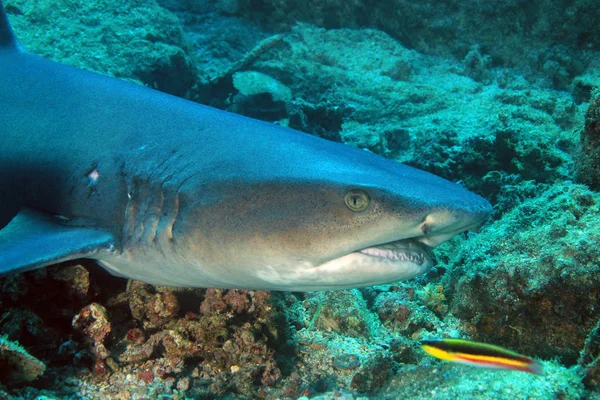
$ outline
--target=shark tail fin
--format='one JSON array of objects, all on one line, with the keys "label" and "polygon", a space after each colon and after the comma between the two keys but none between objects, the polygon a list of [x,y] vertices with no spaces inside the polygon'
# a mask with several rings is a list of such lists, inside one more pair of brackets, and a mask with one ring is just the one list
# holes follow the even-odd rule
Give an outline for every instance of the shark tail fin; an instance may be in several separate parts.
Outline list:
[{"label": "shark tail fin", "polygon": [[19,47],[17,40],[10,25],[2,0],[0,0],[0,49],[12,49],[10,48],[18,49]]}]

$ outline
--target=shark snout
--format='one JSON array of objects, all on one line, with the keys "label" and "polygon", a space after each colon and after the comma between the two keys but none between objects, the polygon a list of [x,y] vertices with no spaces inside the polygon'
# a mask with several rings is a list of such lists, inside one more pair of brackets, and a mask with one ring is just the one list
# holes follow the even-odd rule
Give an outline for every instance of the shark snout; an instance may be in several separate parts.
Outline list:
[{"label": "shark snout", "polygon": [[492,206],[488,201],[473,194],[474,200],[464,206],[446,207],[430,212],[420,225],[423,236],[418,238],[417,241],[430,247],[435,247],[443,243],[456,235],[467,231],[478,232],[482,224],[486,222],[492,211]]},{"label": "shark snout", "polygon": [[474,210],[471,210],[469,214],[471,216],[466,220],[470,220],[473,222],[466,226],[466,231],[479,232],[481,227],[489,218],[493,210],[492,205],[486,200],[480,197],[480,201],[477,205]]}]

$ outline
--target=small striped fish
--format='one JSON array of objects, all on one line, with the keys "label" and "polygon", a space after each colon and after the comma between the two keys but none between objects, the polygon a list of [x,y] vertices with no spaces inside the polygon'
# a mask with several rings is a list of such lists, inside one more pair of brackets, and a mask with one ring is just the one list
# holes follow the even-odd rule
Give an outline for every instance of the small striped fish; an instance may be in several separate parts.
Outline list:
[{"label": "small striped fish", "polygon": [[466,340],[458,339],[440,339],[438,340],[426,340],[421,342],[423,350],[435,357],[444,360],[483,368],[513,370],[522,371],[540,375],[543,373],[543,366],[537,361],[528,357],[498,346]]}]

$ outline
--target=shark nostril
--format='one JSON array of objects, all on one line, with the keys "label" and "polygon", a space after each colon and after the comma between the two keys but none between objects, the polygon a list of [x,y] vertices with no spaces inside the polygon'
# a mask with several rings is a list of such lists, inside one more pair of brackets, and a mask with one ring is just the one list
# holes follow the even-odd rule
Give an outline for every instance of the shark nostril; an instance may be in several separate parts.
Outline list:
[{"label": "shark nostril", "polygon": [[431,224],[423,223],[421,226],[421,230],[424,235],[428,235],[431,231]]}]

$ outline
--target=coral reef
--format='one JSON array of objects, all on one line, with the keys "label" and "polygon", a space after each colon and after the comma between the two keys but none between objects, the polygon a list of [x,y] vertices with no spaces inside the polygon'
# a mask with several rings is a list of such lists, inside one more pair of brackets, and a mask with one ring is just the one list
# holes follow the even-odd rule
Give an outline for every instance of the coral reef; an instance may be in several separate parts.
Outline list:
[{"label": "coral reef", "polygon": [[[397,333],[404,337],[410,337],[415,334],[417,339],[420,330],[435,331],[439,328],[439,320],[432,311],[426,304],[434,305],[432,308],[438,309],[437,299],[433,300],[439,293],[430,293],[428,289],[423,289],[416,292],[414,288],[409,287],[407,288],[399,288],[393,291],[381,293],[374,299],[374,307],[380,319],[386,328],[393,332]],[[423,303],[415,301],[415,297],[420,292]]]},{"label": "coral reef", "polygon": [[[284,346],[285,318],[276,302],[271,301],[271,295],[265,292],[233,290],[176,290],[165,288],[156,288],[140,282],[131,282],[125,288],[123,280],[100,273],[97,277],[103,287],[115,289],[100,291],[87,300],[97,300],[103,303],[93,302],[79,309],[74,301],[70,307],[60,309],[60,315],[72,319],[72,332],[62,320],[58,325],[52,322],[53,314],[40,312],[41,318],[29,311],[38,300],[27,295],[40,285],[50,285],[45,295],[54,296],[54,290],[69,293],[56,282],[71,288],[85,287],[84,281],[90,284],[89,275],[81,273],[82,266],[73,266],[49,268],[47,279],[37,280],[38,271],[3,280],[5,290],[0,297],[5,314],[0,330],[13,336],[26,339],[35,344],[36,352],[53,361],[49,377],[42,387],[49,385],[64,396],[77,392],[89,398],[121,398],[127,394],[170,393],[174,390],[194,396],[201,396],[216,393],[235,392],[253,397],[281,379],[282,375],[274,348]],[[31,326],[53,333],[52,346],[42,346],[45,338],[28,336],[17,328],[25,318],[33,322]],[[20,351],[33,367],[22,367],[24,376],[33,376],[36,359]],[[2,360],[12,361],[14,351],[2,350]],[[9,306],[11,297],[18,301],[19,308]],[[19,285],[9,285],[10,281],[19,281]],[[76,297],[82,293],[75,291],[71,294]],[[10,380],[17,381],[16,373]]]},{"label": "coral reef", "polygon": [[[251,396],[261,386],[268,386],[280,380],[281,373],[275,359],[275,353],[268,343],[277,342],[278,331],[273,327],[278,314],[271,304],[267,293],[235,290],[223,291],[213,289],[194,291],[171,291],[165,288],[153,293],[154,287],[138,282],[132,282],[128,289],[112,306],[117,306],[122,300],[127,303],[134,319],[140,323],[140,327],[132,328],[115,338],[113,349],[118,366],[111,376],[122,382],[121,387],[126,385],[126,373],[130,373],[135,367],[137,379],[149,385],[157,380],[168,383],[167,388],[172,386],[178,390],[197,396],[210,393],[220,393],[233,390]],[[180,299],[200,305],[193,311],[186,311],[183,317],[178,313]]]},{"label": "coral reef", "polygon": [[377,336],[379,324],[373,317],[368,310],[367,305],[361,294],[358,290],[348,290],[344,291],[336,291],[308,294],[302,306],[312,315],[308,328],[315,328],[321,331],[330,332],[332,331],[345,336],[359,338],[368,338]]},{"label": "coral reef", "polygon": [[[182,96],[197,82],[194,67],[188,56],[189,48],[176,17],[153,1],[146,2],[134,1],[86,2],[76,6],[67,0],[58,0],[40,5],[22,0],[9,0],[4,2],[8,13],[13,16],[12,23],[22,44],[30,51],[78,67],[136,81],[169,93]],[[77,38],[77,41],[59,40],[63,38]]]},{"label": "coral reef", "polygon": [[600,312],[595,305],[600,295],[600,253],[595,245],[600,239],[598,230],[600,197],[583,186],[565,183],[547,187],[542,186],[538,197],[525,201],[506,214],[482,233],[470,239],[450,265],[449,272],[444,279],[451,301],[450,309],[454,315],[473,324],[475,338],[502,344],[523,353],[545,358],[558,357],[569,366],[575,364],[586,337],[600,317]]},{"label": "coral reef", "polygon": [[[439,265],[427,275],[405,283],[326,293],[266,293],[261,291],[164,288],[108,276],[96,266],[74,263],[0,279],[0,333],[22,344],[32,356],[0,347],[0,357],[17,355],[32,366],[22,376],[33,377],[46,365],[45,374],[28,384],[0,388],[0,398],[122,399],[151,398],[434,398],[582,398],[598,394],[599,253],[597,249],[600,196],[581,185],[569,183],[576,165],[578,180],[597,190],[598,93],[590,93],[598,83],[598,41],[591,33],[598,7],[585,0],[571,4],[542,2],[527,6],[520,2],[489,3],[457,2],[435,4],[397,1],[370,5],[360,1],[346,3],[224,0],[214,2],[181,0],[85,2],[4,0],[21,42],[31,51],[62,62],[123,78],[200,102],[248,114],[395,159],[451,179],[491,199],[495,206],[494,221],[479,234],[459,237],[436,249]],[[488,372],[435,362],[420,350],[418,340],[437,336],[469,338],[502,345],[542,359],[557,358],[572,369],[548,361],[542,385],[538,377]],[[579,158],[572,162],[587,109]],[[290,31],[274,34],[270,29],[283,26]],[[343,28],[376,27],[386,31]],[[298,19],[321,25],[297,24]]]},{"label": "coral reef", "polygon": [[[428,387],[441,393],[475,393],[492,397],[508,382],[485,389],[462,388],[444,377],[456,374],[456,368],[464,368],[465,378],[482,383],[486,378],[461,366],[443,366],[444,374],[432,372],[432,366],[406,367],[429,360],[414,341],[434,335],[478,337],[514,345],[510,337],[496,336],[469,323],[457,319],[449,313],[449,304],[455,306],[460,299],[459,289],[439,285],[449,274],[433,273],[414,282],[355,290],[304,294],[273,293],[238,290],[156,288],[140,282],[119,285],[120,279],[106,276],[91,269],[90,286],[100,283],[111,291],[96,293],[84,308],[70,307],[74,330],[62,326],[58,347],[43,350],[45,357],[52,359],[44,385],[12,390],[15,395],[50,393],[61,398],[141,398],[163,394],[176,397],[211,398],[235,394],[248,398],[268,398],[308,396],[336,398],[343,392],[345,396],[374,395],[390,398],[404,394],[413,396],[422,386],[418,377],[421,372],[434,380]],[[582,390],[574,374],[555,366],[551,383],[539,389],[539,393],[576,394]],[[13,278],[23,281],[13,293],[3,291],[0,302],[12,296],[19,297],[21,308],[6,311],[16,315],[32,305],[32,299],[18,294],[29,292],[41,282],[32,279],[38,271]],[[49,276],[59,275],[69,287],[79,287],[80,265],[70,270],[76,272],[66,281],[60,266],[49,269]],[[473,304],[483,318],[492,312],[489,303],[497,302],[492,293],[484,304]],[[463,278],[460,293],[474,293]],[[40,325],[50,324],[51,318],[41,313]],[[52,290],[56,282],[47,277],[42,282]],[[595,351],[593,345],[584,364],[589,365]],[[545,328],[541,325],[533,325],[538,330]]]},{"label": "coral reef", "polygon": [[443,4],[428,2],[424,3],[405,0],[391,0],[379,2],[359,1],[340,3],[332,0],[308,1],[239,0],[238,14],[256,20],[276,30],[288,29],[298,21],[307,22],[329,29],[346,28],[377,28],[396,38],[405,46],[429,54],[471,59],[468,55],[475,45],[490,57],[490,62],[496,65],[507,65],[525,68],[529,75],[561,89],[568,87],[574,77],[582,72],[597,56],[600,46],[600,42],[593,34],[596,22],[600,17],[598,9],[591,0],[572,2],[540,1],[531,6],[518,1],[498,2],[463,1],[453,0]]},{"label": "coral reef", "polygon": [[580,140],[580,147],[577,159],[576,181],[586,184],[591,188],[597,191],[600,190],[600,90],[596,89],[593,93],[588,110],[586,114],[584,129],[581,131]]}]

